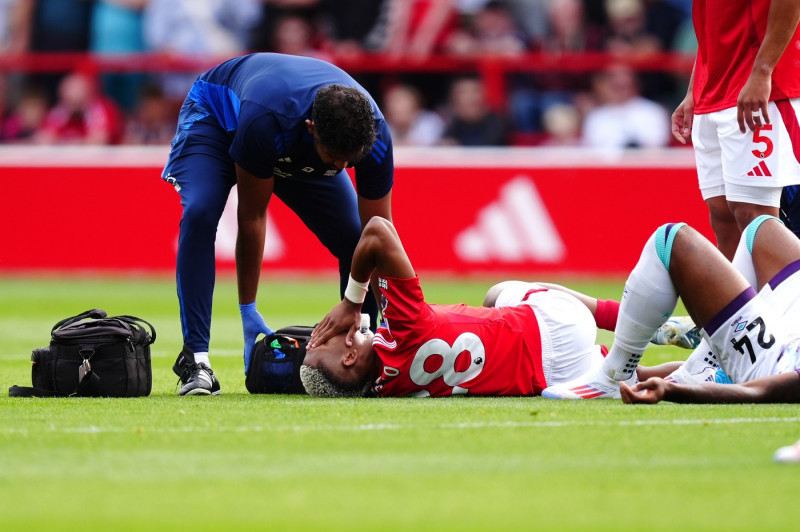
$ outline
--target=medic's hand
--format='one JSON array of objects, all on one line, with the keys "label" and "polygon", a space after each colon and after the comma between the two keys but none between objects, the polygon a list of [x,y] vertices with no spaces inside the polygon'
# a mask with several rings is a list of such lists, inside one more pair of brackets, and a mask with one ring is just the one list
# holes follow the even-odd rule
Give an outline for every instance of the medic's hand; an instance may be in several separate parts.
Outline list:
[{"label": "medic's hand", "polygon": [[239,304],[240,312],[242,320],[244,337],[244,357],[245,375],[249,366],[251,356],[257,336],[261,334],[269,335],[274,333],[267,325],[264,319],[256,308],[256,302],[246,304]]}]

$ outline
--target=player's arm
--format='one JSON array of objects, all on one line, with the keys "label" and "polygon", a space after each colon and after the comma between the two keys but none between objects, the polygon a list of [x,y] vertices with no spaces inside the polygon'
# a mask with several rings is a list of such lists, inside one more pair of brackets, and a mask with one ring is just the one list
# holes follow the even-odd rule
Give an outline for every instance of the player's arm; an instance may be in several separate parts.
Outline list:
[{"label": "player's arm", "polygon": [[[376,216],[392,222],[391,202],[394,170],[393,161],[393,146],[391,138],[391,134],[385,121],[380,119],[376,127],[376,140],[372,148],[373,152],[367,155],[355,165],[359,215],[362,229],[366,227],[368,222]],[[377,283],[377,278],[373,277],[370,281],[373,296],[380,307],[380,292]]]},{"label": "player's arm", "polygon": [[[362,228],[366,227],[367,223],[374,217],[379,217],[391,221],[391,190],[382,198],[373,200],[358,196],[358,202],[359,214]],[[373,276],[370,280],[372,292],[380,307],[380,292],[377,283],[377,278]]]},{"label": "player's arm", "polygon": [[384,120],[379,120],[376,125],[376,139],[370,152],[354,165],[356,186],[358,193],[358,208],[362,229],[365,228],[370,219],[377,216],[392,221],[391,202],[394,171],[393,156],[393,146],[390,132],[388,126]]},{"label": "player's arm", "polygon": [[237,219],[238,223],[238,234],[236,244],[236,265],[239,300],[240,304],[247,304],[255,302],[263,257],[265,239],[267,207],[273,191],[274,178],[261,179],[236,164],[238,199]]},{"label": "player's arm", "polygon": [[680,403],[800,403],[800,374],[793,371],[757,379],[741,384],[724,384],[708,383],[678,384],[674,382],[666,382],[659,378],[652,378],[629,387],[622,382],[620,388],[622,399],[625,403],[656,403],[662,400]]},{"label": "player's arm", "polygon": [[[752,132],[757,128],[770,123],[768,112],[768,105],[771,88],[771,77],[775,67],[792,38],[800,21],[800,2],[796,0],[771,0],[769,9],[765,34],[756,56],[750,76],[740,92],[737,103],[737,119],[741,133],[745,133],[748,127]],[[761,116],[752,114],[759,111]]]},{"label": "player's arm", "polygon": [[343,300],[333,308],[317,326],[312,334],[310,345],[312,347],[323,343],[332,337],[344,331],[349,331],[347,341],[351,342],[354,334],[359,324],[361,307],[366,294],[369,281],[374,272],[381,277],[402,278],[414,278],[415,272],[394,227],[389,220],[379,217],[373,217],[366,225],[353,255],[350,278]]},{"label": "player's arm", "polygon": [[354,253],[351,269],[351,277],[360,282],[365,282],[374,272],[383,277],[402,278],[413,278],[415,274],[413,267],[404,249],[401,241],[394,226],[390,220],[380,217],[373,217],[366,225]]}]

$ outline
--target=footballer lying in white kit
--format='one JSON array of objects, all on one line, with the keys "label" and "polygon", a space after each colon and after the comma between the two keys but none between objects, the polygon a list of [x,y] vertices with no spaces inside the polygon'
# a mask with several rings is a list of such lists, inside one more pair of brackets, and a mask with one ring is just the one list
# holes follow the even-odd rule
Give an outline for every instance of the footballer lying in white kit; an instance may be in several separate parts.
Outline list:
[{"label": "footballer lying in white kit", "polygon": [[[682,366],[665,379],[681,383],[714,380],[714,372],[719,365],[733,382],[741,383],[768,376],[800,369],[800,258],[800,245],[793,234],[783,227],[776,233],[774,228],[766,233],[786,240],[788,248],[775,249],[774,269],[761,268],[762,274],[773,276],[757,293],[758,280],[752,252],[757,233],[764,222],[783,224],[777,218],[763,214],[749,224],[743,233],[731,265],[698,231],[692,230],[683,242],[677,280],[686,289],[693,286],[684,279],[695,274],[713,285],[706,297],[724,297],[723,307],[708,318],[702,329],[703,340]],[[676,235],[685,224],[664,224],[656,230],[645,245],[641,257],[627,280],[612,348],[598,370],[565,384],[550,386],[541,393],[544,397],[560,399],[587,399],[586,390],[592,391],[590,398],[614,398],[619,392],[619,382],[635,380],[634,370],[645,349],[647,333],[659,326],[674,311],[679,295],[670,273],[672,246]],[[736,280],[735,290],[740,292],[731,299],[732,286],[714,290],[715,278],[710,268],[723,266],[725,270],[720,272],[722,282],[734,282],[729,270],[731,266],[741,274],[743,282]],[[687,294],[687,305],[703,303],[693,300],[700,294]],[[689,253],[698,252],[697,260]]]},{"label": "footballer lying in white kit", "polygon": [[[733,382],[746,382],[757,378],[800,369],[800,290],[800,260],[785,267],[756,294],[754,289],[747,290],[735,299],[721,312],[705,325],[704,330],[722,367]],[[743,334],[752,330],[758,334]]]},{"label": "footballer lying in white kit", "polygon": [[[754,288],[748,289],[732,301],[703,327],[703,339],[695,351],[689,356],[684,365],[692,373],[707,363],[703,360],[711,350],[731,381],[739,383],[788,371],[800,370],[800,261],[795,261],[784,267],[756,293]],[[761,216],[748,225],[743,233],[732,262],[733,266],[743,275],[752,286],[758,285],[752,254],[753,242],[760,225],[773,217]]]}]

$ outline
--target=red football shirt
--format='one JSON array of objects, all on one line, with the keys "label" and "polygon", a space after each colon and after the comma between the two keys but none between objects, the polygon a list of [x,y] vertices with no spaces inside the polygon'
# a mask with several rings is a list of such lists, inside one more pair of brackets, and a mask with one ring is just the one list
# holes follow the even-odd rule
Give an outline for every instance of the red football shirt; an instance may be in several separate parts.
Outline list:
[{"label": "red football shirt", "polygon": [[[695,113],[704,114],[736,106],[738,95],[750,75],[755,58],[765,33],[770,0],[694,0],[693,5],[693,21],[698,43],[693,95],[695,102]],[[800,97],[800,30],[798,28],[773,72],[771,100],[778,100]]]},{"label": "red football shirt", "polygon": [[546,385],[541,365],[541,341],[538,323],[532,308],[526,305],[501,308],[472,307],[465,305],[434,305],[425,303],[418,278],[406,279],[380,278],[379,283],[382,294],[382,313],[384,320],[373,341],[373,346],[384,365],[371,391],[380,396],[444,396],[456,394],[517,396],[539,394]]}]

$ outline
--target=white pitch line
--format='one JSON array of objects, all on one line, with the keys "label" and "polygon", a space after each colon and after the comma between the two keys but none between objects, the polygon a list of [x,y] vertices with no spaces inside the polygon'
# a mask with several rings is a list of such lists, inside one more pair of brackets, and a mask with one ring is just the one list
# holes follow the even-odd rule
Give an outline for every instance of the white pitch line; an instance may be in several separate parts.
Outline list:
[{"label": "white pitch line", "polygon": [[431,425],[396,424],[322,425],[318,426],[304,425],[265,426],[257,425],[235,426],[192,426],[168,428],[149,428],[140,426],[120,427],[102,427],[93,425],[74,427],[63,427],[51,425],[41,431],[24,428],[8,427],[0,427],[0,434],[15,434],[26,435],[32,433],[88,433],[92,434],[137,432],[156,433],[165,433],[252,432],[323,432],[328,431],[355,432],[442,429],[466,430],[508,428],[554,428],[587,426],[608,427],[691,425],[715,425],[761,423],[800,423],[800,417],[766,417],[762,418],[683,419],[659,420],[622,420],[614,422],[568,421],[516,422],[512,421],[500,422],[472,422]]}]

